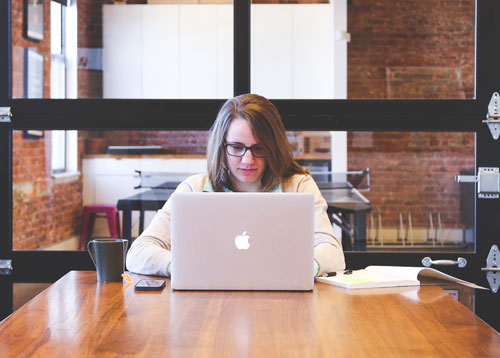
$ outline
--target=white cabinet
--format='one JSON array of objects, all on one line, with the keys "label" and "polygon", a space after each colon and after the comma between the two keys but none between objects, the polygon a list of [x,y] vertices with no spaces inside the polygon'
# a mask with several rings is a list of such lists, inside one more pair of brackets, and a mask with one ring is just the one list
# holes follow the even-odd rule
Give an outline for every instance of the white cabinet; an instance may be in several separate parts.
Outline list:
[{"label": "white cabinet", "polygon": [[[139,176],[134,170],[179,173],[193,173],[193,174],[206,172],[206,159],[167,158],[84,158],[82,163],[83,179],[83,205],[92,204],[103,204],[116,205],[119,200],[149,189],[133,189],[140,184]],[[104,220],[97,220],[94,231],[94,236],[108,236],[108,230]],[[139,212],[132,212],[132,236],[138,236],[139,218]],[[148,225],[154,216],[154,212],[145,212],[145,225]]]},{"label": "white cabinet", "polygon": [[142,94],[142,88],[141,84],[142,74],[142,67],[141,48],[137,46],[141,41],[141,21],[138,21],[137,10],[132,6],[104,6],[103,11],[103,94],[105,98],[141,98]]},{"label": "white cabinet", "polygon": [[262,95],[269,98],[284,98],[288,99],[293,98],[293,61],[292,54],[294,45],[292,32],[293,28],[293,21],[292,17],[293,11],[292,6],[282,6],[280,3],[275,5],[257,6],[252,6],[251,43],[251,80],[252,92]]},{"label": "white cabinet", "polygon": [[[105,98],[227,98],[233,95],[233,6],[229,4],[168,4],[162,5],[103,5],[103,94]],[[251,30],[251,74],[252,92],[271,98],[345,98],[346,66],[346,41],[344,36],[346,25],[345,0],[339,0],[329,4],[253,4]]]},{"label": "white cabinet", "polygon": [[233,92],[233,40],[232,5],[103,5],[103,98],[229,98]]},{"label": "white cabinet", "polygon": [[344,97],[334,97],[334,85],[342,79],[334,77],[334,57],[342,56],[342,52],[334,51],[336,39],[334,35],[335,30],[334,13],[336,4],[307,4],[297,5],[252,5],[251,59],[252,73],[252,92],[261,94],[269,98],[296,99],[313,99],[346,98]]},{"label": "white cabinet", "polygon": [[[178,85],[179,83],[179,69],[182,63],[180,60],[178,52],[179,42],[179,20],[178,11],[169,11],[169,7],[159,6],[140,6],[141,18],[134,21],[141,23],[141,34],[140,41],[132,44],[141,55],[141,77],[140,84],[142,92],[138,98],[179,98],[179,93]],[[104,92],[105,96],[115,97],[113,91]],[[105,51],[106,55],[117,57],[116,53]],[[114,39],[104,38],[105,44]]]},{"label": "white cabinet", "polygon": [[333,94],[334,79],[333,72],[333,57],[338,55],[333,52],[334,39],[332,28],[332,10],[330,4],[312,5],[304,5],[299,8],[294,7],[292,13],[292,18],[293,26],[292,33],[294,46],[290,58],[293,59],[293,98],[304,99],[322,99],[335,98]]},{"label": "white cabinet", "polygon": [[216,22],[217,18],[216,7],[210,6],[187,5],[185,6],[179,6],[179,50],[178,57],[182,65],[179,68],[179,98],[212,98],[216,97],[217,67],[217,53]]}]

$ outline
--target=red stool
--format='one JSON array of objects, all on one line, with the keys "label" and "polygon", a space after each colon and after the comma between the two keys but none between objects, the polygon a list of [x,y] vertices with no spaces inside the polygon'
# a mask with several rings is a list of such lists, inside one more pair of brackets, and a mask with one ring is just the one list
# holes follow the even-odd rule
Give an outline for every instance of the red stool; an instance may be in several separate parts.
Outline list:
[{"label": "red stool", "polygon": [[79,241],[79,250],[81,250],[87,243],[92,235],[93,230],[94,226],[95,217],[99,214],[103,214],[107,218],[108,226],[111,237],[116,238],[120,236],[120,230],[119,215],[118,211],[116,207],[111,205],[102,205],[95,204],[91,205],[85,205],[83,212],[83,220],[82,229]]}]

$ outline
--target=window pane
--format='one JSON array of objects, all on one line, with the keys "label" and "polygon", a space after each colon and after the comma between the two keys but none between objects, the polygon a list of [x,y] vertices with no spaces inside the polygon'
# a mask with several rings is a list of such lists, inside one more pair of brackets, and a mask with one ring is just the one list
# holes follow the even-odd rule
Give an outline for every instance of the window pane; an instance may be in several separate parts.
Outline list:
[{"label": "window pane", "polygon": [[456,183],[454,177],[458,175],[473,175],[475,166],[475,133],[451,132],[289,132],[289,139],[300,163],[309,168],[328,204],[330,217],[337,235],[342,238],[344,251],[417,251],[468,252],[474,250],[474,203],[475,188],[473,183]]},{"label": "window pane", "polygon": [[353,2],[348,5],[348,23],[351,41],[348,45],[348,61],[349,65],[348,78],[349,98],[446,98],[461,99],[474,97],[475,37],[475,0],[453,2],[443,0],[407,1],[394,3],[378,0],[366,2]]},{"label": "window pane", "polygon": [[382,0],[360,1],[299,1],[291,5],[278,0],[254,0],[252,7],[252,91],[271,98],[312,98],[434,99],[465,99],[474,97],[475,39],[475,0],[452,2],[444,0],[402,1],[395,3]]},{"label": "window pane", "polygon": [[[102,5],[102,15],[92,11],[84,18],[79,20],[81,25],[97,29],[91,34],[86,36],[79,27],[78,64],[79,87],[78,98],[225,98],[231,96],[233,91],[232,56],[232,2],[224,4],[180,4]],[[86,2],[80,6],[89,9],[94,8],[94,2]]]},{"label": "window pane", "polygon": [[50,13],[50,23],[51,53],[54,54],[61,54],[62,52],[62,5],[56,2],[52,1],[50,3],[51,12]]},{"label": "window pane", "polygon": [[[252,92],[258,93],[270,98],[345,98],[345,48],[339,47],[334,35],[335,18],[334,9],[337,5],[336,1],[331,4],[252,4],[251,25],[252,48],[251,46]],[[344,71],[335,71],[335,65],[343,67]]]},{"label": "window pane", "polygon": [[[370,202],[371,211],[367,212],[366,230],[367,250],[406,250],[473,251],[474,247],[473,237],[474,221],[473,205],[474,197],[474,183],[456,183],[454,179],[456,175],[473,175],[475,166],[475,133],[382,132],[349,132],[348,137],[348,170],[358,170],[369,167],[370,179],[370,190],[360,193]],[[352,239],[352,249],[363,248]],[[354,225],[352,232],[363,229]]]},{"label": "window pane", "polygon": [[[336,233],[342,239],[345,250],[390,251],[474,251],[474,227],[473,212],[474,184],[454,182],[455,175],[474,173],[475,133],[395,132],[298,132],[287,132],[296,160],[310,170],[328,204],[330,218]],[[48,165],[50,159],[46,144],[49,136],[35,136],[19,131],[14,132],[13,204],[14,210],[14,249],[77,249],[82,227],[87,229],[88,237],[109,237],[112,233],[105,218],[98,216],[91,233],[90,221],[83,218],[84,207],[97,204],[110,206],[119,211],[122,229],[125,206],[118,205],[119,199],[130,204],[137,193],[148,192],[160,208],[177,183],[187,175],[206,172],[206,150],[208,131],[144,131],[78,131],[78,156],[81,160],[81,175],[59,178],[52,177]],[[142,225],[147,227],[156,210],[145,210],[143,225],[140,219],[140,210],[145,204],[140,200],[134,202],[130,224],[131,237],[138,237]]]},{"label": "window pane", "polygon": [[65,156],[66,150],[65,131],[59,130],[51,131],[51,154],[52,172],[55,173],[59,172],[64,171],[66,166],[65,164],[66,154]]},{"label": "window pane", "polygon": [[[70,3],[65,12],[65,41],[64,48],[67,64],[66,74],[70,94],[65,98],[208,98],[227,98],[233,95],[233,6],[231,1],[197,4],[151,4],[144,0],[127,1],[123,6],[104,0],[78,0]],[[50,51],[51,43],[60,43],[60,32],[53,30],[44,34],[44,39],[34,41],[23,34],[23,21],[12,21],[13,75],[13,98],[24,98],[24,76],[36,76],[41,84],[44,98],[50,98],[50,75],[51,71]],[[24,58],[24,47],[39,52],[45,58],[44,73],[28,73]],[[50,12],[51,6],[46,2],[44,8],[45,20],[54,25],[61,23],[61,15]],[[12,18],[23,19],[23,10],[22,6],[12,6]]]},{"label": "window pane", "polygon": [[51,71],[50,98],[66,98],[66,85],[65,87],[66,77],[65,75],[66,71],[65,60],[64,56],[60,55],[51,55]]},{"label": "window pane", "polygon": [[[252,5],[251,36],[252,91],[273,98],[338,98],[461,99],[474,97],[475,15],[475,0],[451,2],[445,0],[390,3],[382,0],[359,2],[318,0],[314,2],[302,1],[292,4],[274,0],[255,0]],[[130,1],[125,5],[114,5],[104,1],[79,0],[76,6],[67,7],[67,40],[75,43],[66,47],[70,61],[69,74],[75,88],[73,97],[86,98],[226,98],[232,95],[233,62],[232,47],[232,2],[208,4],[148,4],[144,1]],[[22,22],[13,22],[13,98],[25,98],[24,78],[37,76],[45,98],[50,96],[50,60],[46,43],[57,42],[57,33],[45,33],[43,41],[25,37]],[[26,47],[44,56],[43,73],[29,73],[25,55]],[[43,21],[56,21],[56,15],[51,15],[50,6],[45,5]],[[12,6],[13,18],[23,18],[23,6]]]},{"label": "window pane", "polygon": [[[118,200],[149,190],[156,185],[155,179],[145,176],[142,184],[136,170],[165,174],[168,179],[178,180],[189,173],[207,172],[205,156],[207,137],[207,132],[127,131],[66,131],[70,135],[78,135],[78,156],[81,160],[79,169],[81,173],[69,176],[53,177],[51,171],[50,131],[38,136],[15,130],[13,136],[13,249],[18,250],[78,250],[82,228],[86,228],[89,237],[109,237],[111,234],[107,219],[97,214],[92,231],[90,220],[85,221],[83,215],[85,205],[108,205],[116,209]],[[132,237],[138,236],[140,221],[139,211],[135,210],[132,214]],[[154,211],[145,211],[144,225],[148,225],[155,213]],[[53,131],[52,140],[57,140],[65,131]]]}]

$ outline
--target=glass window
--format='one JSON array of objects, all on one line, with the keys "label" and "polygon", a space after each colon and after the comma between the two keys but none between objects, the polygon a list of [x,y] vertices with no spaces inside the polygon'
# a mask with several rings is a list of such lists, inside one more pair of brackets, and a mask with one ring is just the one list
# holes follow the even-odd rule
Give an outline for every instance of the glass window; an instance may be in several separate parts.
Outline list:
[{"label": "glass window", "polygon": [[78,135],[76,131],[52,130],[54,131],[49,131],[51,139],[51,161],[52,175],[75,175],[79,174],[78,169]]},{"label": "glass window", "polygon": [[51,131],[51,138],[52,162],[51,160],[52,166],[52,174],[64,172],[66,168],[66,155],[65,151],[66,145],[66,140],[65,131],[57,130],[53,130],[55,131]]},{"label": "glass window", "polygon": [[431,1],[403,1],[396,4],[382,0],[364,2],[343,0],[327,1],[301,1],[291,4],[278,1],[254,0],[252,5],[251,36],[251,83],[251,91],[272,98],[307,99],[313,98],[340,99],[463,99],[474,98],[475,46],[475,0],[451,2],[445,0]]},{"label": "glass window", "polygon": [[345,10],[338,6],[343,2],[336,1],[329,3],[280,4],[277,0],[275,4],[253,4],[251,15],[251,78],[252,92],[261,94],[270,98],[306,98],[311,99],[346,98],[346,53],[345,42],[342,37],[345,33],[345,23],[346,17]]},{"label": "glass window", "polygon": [[65,6],[63,6],[59,3],[51,0],[50,5],[50,24],[51,54],[50,77],[50,98],[66,98],[66,56],[65,51],[66,47],[63,42],[66,37],[66,25],[63,19],[63,12],[65,12]]},{"label": "glass window", "polygon": [[[233,95],[233,7],[231,1],[198,4],[174,2],[167,4],[152,4],[145,1],[130,1],[119,4],[103,0],[74,0],[68,2],[68,6],[62,6],[54,1],[44,7],[45,21],[50,21],[50,34],[45,32],[43,40],[35,40],[25,35],[22,21],[12,21],[13,98],[25,98],[24,78],[35,78],[40,84],[39,92],[43,98],[159,98],[170,99],[184,98],[199,99],[227,98]],[[26,47],[44,57],[43,71],[35,74],[27,69],[24,52]],[[24,15],[22,6],[13,6],[12,18],[22,19]],[[65,97],[59,88],[52,88],[62,81],[66,82]],[[62,68],[62,61],[66,67]]]},{"label": "glass window", "polygon": [[[102,1],[102,8],[95,12],[95,1],[79,2],[79,8],[84,16],[80,18],[78,52],[79,98],[226,98],[233,95],[233,3],[213,4],[172,4],[112,5]],[[84,31],[90,27],[93,31]]]},{"label": "glass window", "polygon": [[63,6],[59,3],[51,0],[50,5],[50,29],[51,49],[51,54],[62,54],[62,35],[63,27],[62,16]]},{"label": "glass window", "polygon": [[[206,161],[205,156],[208,133],[203,131],[198,132],[140,131],[54,131],[36,132],[36,136],[16,129],[13,134],[13,249],[18,250],[68,250],[85,249],[80,241],[84,228],[87,234],[85,240],[91,237],[110,237],[115,224],[121,228],[123,223],[121,210],[120,222],[114,217],[111,229],[106,218],[98,214],[94,219],[85,221],[83,216],[84,208],[91,205],[108,205],[117,209],[118,201],[154,188],[162,183],[161,179],[178,181],[190,173],[206,172]],[[142,221],[139,210],[133,210],[130,226],[133,238],[138,236],[140,228],[148,225],[156,211],[146,211]],[[52,175],[55,163],[66,164],[66,171],[76,171],[80,160],[81,175]],[[67,142],[65,156],[62,148],[54,154],[56,142],[60,143]],[[74,167],[68,166],[68,157],[75,158]],[[144,173],[142,178],[137,171]]]},{"label": "glass window", "polygon": [[[441,251],[474,251],[473,231],[474,223],[473,217],[474,184],[455,182],[454,177],[461,174],[473,174],[475,166],[475,133],[450,132],[349,132],[348,137],[348,170],[362,170],[369,167],[369,190],[359,189],[359,194],[369,201],[371,208],[366,213],[366,237],[368,250],[408,250],[435,249]],[[354,216],[350,212],[345,221],[349,232],[343,235],[344,241],[354,249],[364,249],[363,245],[356,242],[356,235],[360,233],[364,234],[365,228],[360,224],[356,225]]]},{"label": "glass window", "polygon": [[[364,2],[316,0],[287,3],[276,0],[257,0],[252,3],[251,20],[251,91],[271,98],[324,99],[364,98],[383,99],[474,99],[475,37],[475,0],[451,2],[445,0],[391,3],[381,0]],[[71,2],[67,9],[75,9],[65,19],[67,34],[75,43],[65,50],[66,57],[70,51],[72,64],[68,69],[74,82],[70,98],[227,98],[233,94],[233,2],[190,4],[149,4],[135,2],[118,5],[103,1],[78,0]],[[24,35],[22,22],[12,22],[13,98],[24,98],[24,80],[26,73],[24,50],[29,48],[45,56],[43,82],[45,99],[50,96],[49,85],[52,65],[48,59],[47,42],[59,42],[57,33],[36,41]],[[46,5],[45,18],[56,21],[60,14]],[[13,18],[23,18],[22,7],[13,7]]]},{"label": "glass window", "polygon": [[[398,251],[405,250],[472,251],[474,247],[473,207],[474,185],[469,183],[455,183],[455,175],[473,173],[475,144],[474,133],[452,132],[331,132],[289,131],[288,136],[296,160],[311,172],[328,204],[330,219],[337,235],[341,237],[346,251]],[[46,165],[51,157],[46,145],[50,135],[34,137],[19,131],[14,132],[14,166],[13,170],[14,216],[14,249],[77,249],[84,227],[87,231],[87,237],[107,237],[113,234],[108,221],[98,215],[91,231],[89,221],[84,222],[83,211],[85,206],[97,204],[110,206],[119,211],[122,230],[127,224],[131,237],[137,237],[155,215],[155,210],[147,211],[141,218],[139,206],[131,212],[130,223],[123,223],[124,206],[120,206],[119,201],[130,201],[136,194],[149,191],[158,199],[158,210],[173,188],[187,175],[206,172],[206,150],[208,131],[136,131],[57,131],[62,141],[63,133],[72,133],[78,144],[76,157],[81,159],[81,176],[53,177]]]},{"label": "glass window", "polygon": [[475,133],[459,132],[307,132],[289,132],[289,139],[297,160],[310,170],[328,204],[330,219],[338,236],[342,238],[344,251],[411,251],[434,250],[444,252],[468,252],[474,250],[474,184],[454,182],[457,175],[473,175],[475,166]]}]

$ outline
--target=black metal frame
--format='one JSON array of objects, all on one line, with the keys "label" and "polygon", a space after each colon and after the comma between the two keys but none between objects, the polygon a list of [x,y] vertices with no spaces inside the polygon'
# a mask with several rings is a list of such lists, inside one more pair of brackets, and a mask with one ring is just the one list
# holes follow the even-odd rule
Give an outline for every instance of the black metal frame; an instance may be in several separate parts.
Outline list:
[{"label": "black metal frame", "polygon": [[[478,113],[484,112],[484,106],[477,100],[351,100],[280,100],[272,100],[282,115],[287,130],[326,130],[425,131],[478,131],[484,126],[478,118]],[[13,111],[15,121],[13,129],[111,129],[117,130],[135,129],[184,130],[208,130],[224,100],[184,100],[92,99],[69,100],[15,99],[7,102],[16,105]]]},{"label": "black metal frame", "polygon": [[233,1],[233,24],[234,28],[233,37],[233,44],[234,54],[233,59],[234,85],[233,92],[235,96],[250,92],[250,63],[251,59],[250,54],[250,16],[251,0]]},{"label": "black metal frame", "polygon": [[[10,254],[12,251],[12,161],[12,151],[11,129],[7,126],[0,126],[0,168],[10,168],[8,169],[3,169],[0,178],[0,220],[1,236],[5,238],[0,239],[0,259],[10,259]],[[0,106],[5,106],[5,100],[11,98],[11,91],[12,85],[10,69],[11,69],[11,50],[10,41],[4,41],[11,38],[11,6],[10,1],[4,1],[0,3],[0,24],[4,24],[0,28],[0,53],[5,54],[0,57]],[[13,296],[13,285],[12,276],[0,276],[0,286],[2,290],[0,297],[0,320],[12,312]],[[1,256],[7,254],[6,258]]]},{"label": "black metal frame", "polygon": [[[7,56],[0,56],[0,106],[12,106],[14,119],[12,124],[0,123],[0,168],[9,168],[8,174],[0,175],[0,226],[4,230],[0,239],[0,254],[12,255],[14,269],[12,278],[0,277],[0,286],[5,280],[19,282],[53,281],[70,269],[92,269],[92,264],[86,252],[68,252],[12,251],[12,223],[11,130],[18,129],[108,129],[208,130],[223,100],[118,100],[83,99],[75,100],[45,100],[11,99],[10,58],[10,30],[10,0],[0,2],[0,47]],[[498,151],[498,144],[493,141],[486,126],[480,122],[484,118],[491,93],[500,87],[500,71],[496,69],[500,59],[500,48],[497,44],[500,32],[500,24],[495,18],[500,12],[499,2],[488,0],[477,0],[476,100],[274,100],[288,130],[419,131],[469,131],[477,133],[477,166],[499,166],[495,156]],[[484,285],[488,285],[479,270],[496,234],[494,214],[500,212],[500,201],[482,200],[477,203],[477,236],[482,239],[476,242],[476,253],[460,254],[468,259],[470,268],[466,273],[451,268],[444,271]],[[234,2],[234,94],[250,92],[250,0]],[[398,253],[346,252],[346,260],[349,268],[361,268],[368,264],[419,265],[424,252]],[[478,296],[484,303],[477,307],[477,313],[498,329],[500,322],[492,320],[487,311],[494,295],[480,292]],[[7,296],[0,294],[0,315],[6,315],[5,307],[12,302],[11,289]],[[439,259],[456,259],[457,253],[439,253]]]},{"label": "black metal frame", "polygon": [[[498,43],[500,36],[500,24],[497,20],[500,13],[500,5],[499,1],[477,0],[476,23],[477,35],[476,58],[476,97],[481,106],[482,113],[486,114],[488,104],[493,92],[500,91],[500,47]],[[475,219],[476,237],[481,239],[475,240],[478,265],[475,272],[486,265],[486,258],[492,244],[500,245],[497,218],[500,213],[500,200],[494,200],[480,199],[475,206]],[[476,167],[499,167],[499,150],[500,142],[493,139],[486,124],[482,124],[476,134]],[[498,294],[476,290],[476,301],[481,303],[476,305],[476,313],[497,330],[500,331],[500,315],[493,313],[497,311],[499,299]],[[482,284],[488,287],[484,273],[481,273]]]}]

